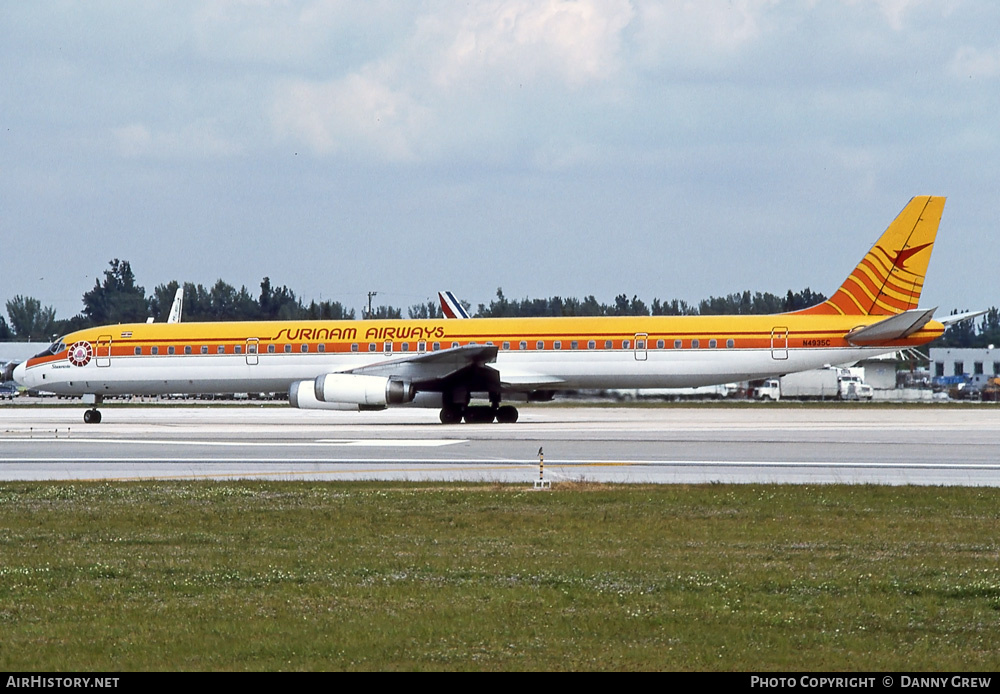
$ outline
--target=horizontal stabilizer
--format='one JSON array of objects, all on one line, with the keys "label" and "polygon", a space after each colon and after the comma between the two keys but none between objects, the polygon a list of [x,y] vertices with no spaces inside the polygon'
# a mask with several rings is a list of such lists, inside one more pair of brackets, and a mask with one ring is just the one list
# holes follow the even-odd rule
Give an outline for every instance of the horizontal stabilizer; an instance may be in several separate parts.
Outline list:
[{"label": "horizontal stabilizer", "polygon": [[899,339],[903,339],[923,328],[932,318],[936,308],[930,309],[912,309],[867,326],[856,328],[845,335],[845,339],[852,344],[867,344],[882,343]]},{"label": "horizontal stabilizer", "polygon": [[951,315],[938,320],[946,327],[947,327],[963,321],[973,319],[985,314],[989,311],[986,310],[979,311],[967,312],[964,313]]}]

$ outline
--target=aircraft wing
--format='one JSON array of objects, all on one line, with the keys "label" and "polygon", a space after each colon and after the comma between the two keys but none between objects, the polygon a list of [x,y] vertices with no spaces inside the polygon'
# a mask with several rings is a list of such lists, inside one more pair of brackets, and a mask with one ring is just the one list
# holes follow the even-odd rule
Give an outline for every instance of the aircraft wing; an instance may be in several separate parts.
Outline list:
[{"label": "aircraft wing", "polygon": [[502,368],[500,375],[501,384],[506,388],[512,388],[518,390],[523,390],[526,388],[540,388],[551,387],[563,383],[565,379],[535,372],[526,371],[507,368]]},{"label": "aircraft wing", "polygon": [[438,390],[447,383],[458,380],[469,382],[477,390],[484,385],[499,385],[499,373],[487,364],[495,362],[498,350],[496,345],[467,345],[438,351],[395,358],[340,372],[345,374],[379,376],[407,380],[420,390]]},{"label": "aircraft wing", "polygon": [[918,331],[931,320],[936,308],[930,309],[913,309],[892,316],[876,323],[853,329],[845,335],[845,339],[852,344],[876,344],[904,338]]}]

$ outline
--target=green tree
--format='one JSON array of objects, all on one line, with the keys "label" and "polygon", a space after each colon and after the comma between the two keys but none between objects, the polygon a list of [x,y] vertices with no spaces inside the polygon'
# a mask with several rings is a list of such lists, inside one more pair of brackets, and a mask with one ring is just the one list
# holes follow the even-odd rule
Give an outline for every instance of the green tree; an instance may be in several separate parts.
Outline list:
[{"label": "green tree", "polygon": [[651,315],[667,315],[671,316],[692,315],[696,315],[698,311],[695,307],[689,305],[686,301],[674,299],[668,302],[661,301],[657,298],[654,298],[651,305]]},{"label": "green tree", "polygon": [[260,315],[263,320],[287,320],[299,318],[304,314],[304,308],[293,292],[285,286],[277,288],[272,288],[269,277],[264,277],[261,283],[261,292],[259,300]]},{"label": "green tree", "polygon": [[347,309],[339,302],[325,301],[318,303],[313,300],[305,310],[305,318],[312,320],[355,320],[355,311],[352,309]]},{"label": "green tree", "polygon": [[[968,348],[977,346],[976,341],[975,320],[963,320],[948,327],[940,338],[931,344],[936,347],[945,347]],[[956,315],[967,311],[952,310],[949,315]]]},{"label": "green tree", "polygon": [[409,319],[438,319],[444,317],[443,312],[439,304],[433,301],[428,302],[411,306],[407,311]]},{"label": "green tree", "polygon": [[365,318],[368,319],[400,319],[402,316],[402,309],[389,306],[382,305],[374,308],[370,315],[366,313]]},{"label": "green tree", "polygon": [[104,271],[104,282],[97,280],[94,288],[83,296],[84,314],[93,325],[130,322],[144,322],[147,316],[148,306],[144,288],[135,283],[135,278],[128,261],[115,259],[110,262],[110,269]]},{"label": "green tree", "polygon": [[46,340],[50,339],[55,328],[55,310],[51,306],[43,308],[40,301],[34,298],[18,295],[6,302],[7,313],[10,320],[10,330],[16,338],[23,340]]}]

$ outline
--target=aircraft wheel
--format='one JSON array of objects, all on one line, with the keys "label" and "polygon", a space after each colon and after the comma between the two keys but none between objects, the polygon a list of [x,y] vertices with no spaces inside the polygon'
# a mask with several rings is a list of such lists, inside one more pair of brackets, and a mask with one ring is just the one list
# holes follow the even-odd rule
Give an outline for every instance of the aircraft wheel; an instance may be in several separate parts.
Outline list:
[{"label": "aircraft wheel", "polygon": [[461,422],[462,418],[462,409],[457,407],[443,407],[440,412],[439,417],[442,424],[456,424]]},{"label": "aircraft wheel", "polygon": [[491,423],[494,419],[496,415],[496,410],[490,406],[471,406],[466,408],[465,415],[465,423]]},{"label": "aircraft wheel", "polygon": [[498,423],[515,423],[518,419],[518,411],[516,407],[509,405],[503,406],[497,409],[496,419]]},{"label": "aircraft wheel", "polygon": [[84,416],[84,422],[88,424],[99,424],[102,420],[102,416],[100,410],[95,409],[85,411]]}]

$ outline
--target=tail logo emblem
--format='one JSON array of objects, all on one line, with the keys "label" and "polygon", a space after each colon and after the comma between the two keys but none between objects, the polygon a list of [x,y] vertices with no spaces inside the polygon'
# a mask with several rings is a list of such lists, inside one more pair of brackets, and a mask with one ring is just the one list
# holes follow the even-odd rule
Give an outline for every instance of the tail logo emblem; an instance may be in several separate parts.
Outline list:
[{"label": "tail logo emblem", "polygon": [[[932,242],[911,248],[906,248],[898,250],[893,261],[893,266],[898,267],[903,270],[906,270],[905,263],[914,255],[920,251],[932,245]],[[883,248],[882,250],[888,255],[890,254]]]}]

